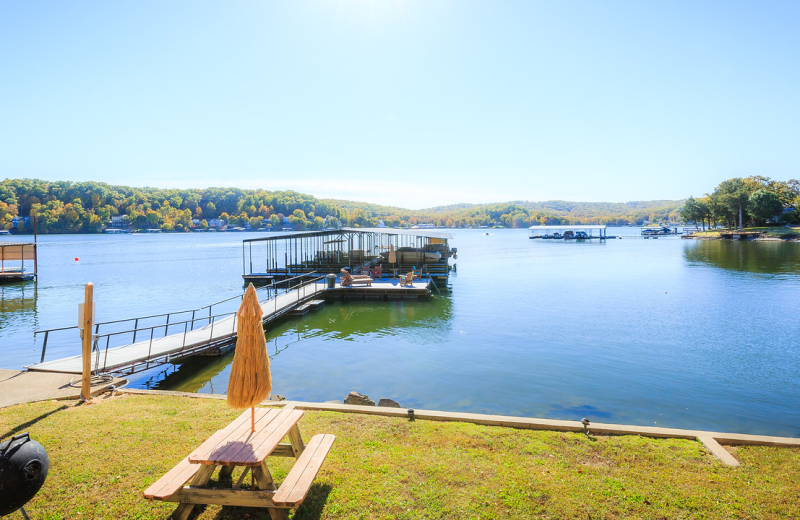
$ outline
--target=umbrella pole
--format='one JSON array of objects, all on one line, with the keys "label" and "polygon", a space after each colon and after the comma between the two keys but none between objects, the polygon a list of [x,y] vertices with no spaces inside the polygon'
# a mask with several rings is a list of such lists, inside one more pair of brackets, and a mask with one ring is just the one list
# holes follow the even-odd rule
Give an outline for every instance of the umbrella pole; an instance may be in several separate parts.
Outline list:
[{"label": "umbrella pole", "polygon": [[251,410],[251,428],[252,432],[255,432],[254,419],[254,407],[252,407]]}]

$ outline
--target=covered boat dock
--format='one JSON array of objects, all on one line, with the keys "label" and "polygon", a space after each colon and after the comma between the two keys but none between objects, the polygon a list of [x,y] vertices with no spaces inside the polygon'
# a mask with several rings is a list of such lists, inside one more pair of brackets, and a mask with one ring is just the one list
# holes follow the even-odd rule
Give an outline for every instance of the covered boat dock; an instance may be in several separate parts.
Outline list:
[{"label": "covered boat dock", "polygon": [[607,238],[606,231],[607,225],[538,225],[529,227],[530,233],[529,239],[599,239],[603,240]]},{"label": "covered boat dock", "polygon": [[37,272],[37,243],[6,243],[0,242],[0,283],[6,283],[31,280],[36,278]]},{"label": "covered boat dock", "polygon": [[[446,281],[449,271],[448,258],[455,255],[457,249],[451,249],[448,242],[454,237],[449,233],[431,230],[379,228],[340,228],[342,229],[272,234],[264,238],[247,239],[243,241],[243,277],[245,282],[268,283],[308,273],[339,273],[343,267],[353,274],[369,274],[376,278],[393,277],[411,270],[428,275],[433,279]],[[395,250],[394,263],[389,262],[391,249]]]}]

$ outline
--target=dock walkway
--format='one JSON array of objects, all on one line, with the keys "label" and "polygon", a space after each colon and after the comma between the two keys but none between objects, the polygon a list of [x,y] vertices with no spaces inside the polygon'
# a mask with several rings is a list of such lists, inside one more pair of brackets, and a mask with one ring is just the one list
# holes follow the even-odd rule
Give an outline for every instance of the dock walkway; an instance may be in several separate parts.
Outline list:
[{"label": "dock walkway", "polygon": [[[180,358],[205,352],[223,351],[236,340],[236,313],[231,313],[222,317],[209,319],[210,323],[192,330],[186,327],[183,332],[145,340],[110,348],[103,345],[102,338],[110,335],[101,336],[101,340],[92,353],[92,373],[131,373],[160,365]],[[411,286],[401,286],[396,278],[383,281],[376,280],[371,287],[343,287],[338,283],[331,289],[321,280],[303,285],[261,302],[264,324],[286,315],[296,308],[317,298],[345,300],[356,299],[416,299],[429,296],[432,282],[430,278],[416,281]],[[82,374],[82,355],[76,355],[32,365],[25,367],[30,371]],[[74,351],[81,351],[78,344]],[[196,318],[200,322],[206,318]]]},{"label": "dock walkway", "polygon": [[[233,314],[196,329],[151,340],[140,341],[130,344],[112,348],[96,350],[93,354],[95,358],[92,364],[92,372],[110,372],[143,363],[161,364],[158,361],[197,353],[202,350],[233,341],[236,336],[236,316]],[[324,284],[318,283],[289,291],[261,303],[264,322],[268,322],[307,300],[312,298],[324,290]],[[40,363],[26,367],[29,371],[40,371],[70,373],[82,373],[82,355],[69,357]]]}]

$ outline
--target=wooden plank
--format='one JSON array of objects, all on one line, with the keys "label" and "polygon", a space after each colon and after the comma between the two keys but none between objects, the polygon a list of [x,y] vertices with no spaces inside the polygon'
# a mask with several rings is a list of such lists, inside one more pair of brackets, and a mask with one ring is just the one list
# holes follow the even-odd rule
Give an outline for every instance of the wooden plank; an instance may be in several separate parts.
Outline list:
[{"label": "wooden plank", "polygon": [[225,436],[215,442],[206,442],[189,456],[190,461],[205,464],[231,465],[230,461],[231,456],[248,447],[253,439],[265,428],[269,429],[270,425],[280,413],[280,410],[272,409],[257,408],[255,412],[255,420],[256,432],[253,434],[250,419],[251,412],[248,408],[239,418],[245,418],[244,423],[238,423],[236,427],[227,431]]},{"label": "wooden plank", "polygon": [[276,507],[271,499],[275,491],[263,490],[244,490],[222,489],[212,489],[201,487],[190,486],[182,489],[168,501],[175,502],[179,502],[183,504],[214,504],[226,506],[261,507]]},{"label": "wooden plank", "polygon": [[[243,471],[239,477],[236,483],[232,487],[232,489],[239,489],[240,487],[247,475],[251,470],[251,468],[247,467],[245,467]],[[226,466],[232,468],[234,467],[232,466]]]},{"label": "wooden plank", "polygon": [[[242,465],[238,463],[254,452],[255,447],[277,427],[280,423],[281,410],[272,409],[269,414],[264,416],[256,422],[256,431],[254,434],[249,427],[245,430],[241,431],[238,436],[233,436],[229,437],[227,446],[208,456],[208,460],[216,464],[231,465]],[[256,464],[246,464],[251,466]]]},{"label": "wooden plank", "polygon": [[[266,465],[263,461],[260,466],[253,467],[252,471],[256,479],[259,489],[274,491],[276,488],[272,477]],[[286,518],[286,515],[281,513],[276,507],[268,508],[270,516],[273,520],[282,518]]]},{"label": "wooden plank", "polygon": [[296,458],[300,456],[303,452],[305,448],[304,442],[296,423],[289,431],[290,444],[292,448],[293,453]]},{"label": "wooden plank", "polygon": [[188,458],[192,463],[202,463],[200,461],[205,459],[207,455],[215,450],[231,433],[245,424],[249,426],[250,420],[250,410],[244,412],[227,426],[213,434],[189,455]]},{"label": "wooden plank", "polygon": [[739,461],[737,460],[722,446],[711,436],[707,435],[699,435],[697,438],[711,453],[721,460],[724,464],[735,467],[740,465]]},{"label": "wooden plank", "polygon": [[335,439],[335,435],[329,434],[318,434],[312,438],[305,450],[289,473],[273,498],[273,502],[277,505],[291,508],[296,507],[302,503],[310,488]]},{"label": "wooden plank", "polygon": [[166,500],[185,484],[191,478],[195,475],[200,468],[200,465],[191,463],[187,456],[163,476],[144,491],[145,498],[149,499]]},{"label": "wooden plank", "polygon": [[[210,480],[211,476],[216,468],[212,466],[201,466],[196,475],[192,479],[190,483],[193,486],[204,486]],[[187,520],[195,505],[187,503],[182,503],[173,513],[172,518],[175,520]],[[177,492],[180,493],[183,488]]]},{"label": "wooden plank", "polygon": [[274,421],[274,429],[271,425],[270,431],[265,431],[265,435],[261,435],[252,442],[253,450],[248,452],[243,450],[230,460],[231,463],[238,465],[260,465],[275,448],[287,435],[289,431],[302,417],[304,412],[300,410],[281,410],[279,418]]},{"label": "wooden plank", "polygon": [[270,456],[285,457],[295,457],[295,454],[291,444],[289,443],[280,443],[270,454]]},{"label": "wooden plank", "polygon": [[277,488],[274,483],[274,481],[266,465],[263,461],[259,466],[252,467],[252,471],[259,489],[275,491]]}]

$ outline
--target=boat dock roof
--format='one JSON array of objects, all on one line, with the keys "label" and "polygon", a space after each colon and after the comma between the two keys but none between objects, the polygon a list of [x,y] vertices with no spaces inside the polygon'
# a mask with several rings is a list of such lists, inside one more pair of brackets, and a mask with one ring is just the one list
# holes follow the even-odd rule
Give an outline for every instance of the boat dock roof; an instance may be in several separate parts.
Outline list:
[{"label": "boat dock roof", "polygon": [[607,227],[607,225],[582,225],[544,225],[530,226],[529,229],[532,230],[561,230],[565,229],[570,230],[579,230],[596,229],[600,229],[605,230]]},{"label": "boat dock roof", "polygon": [[270,236],[242,240],[246,243],[248,242],[271,241],[298,238],[306,238],[326,236],[346,234],[378,234],[394,236],[408,236],[426,238],[432,238],[444,240],[449,240],[453,239],[452,233],[423,229],[406,229],[384,228],[356,228],[344,227],[339,229],[312,231],[280,232]]}]

